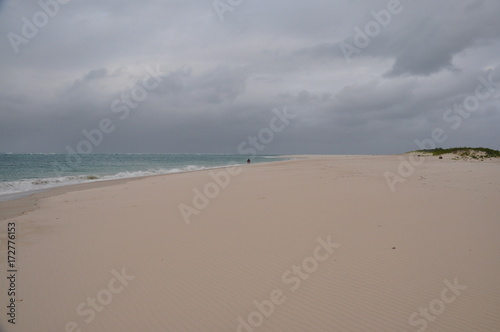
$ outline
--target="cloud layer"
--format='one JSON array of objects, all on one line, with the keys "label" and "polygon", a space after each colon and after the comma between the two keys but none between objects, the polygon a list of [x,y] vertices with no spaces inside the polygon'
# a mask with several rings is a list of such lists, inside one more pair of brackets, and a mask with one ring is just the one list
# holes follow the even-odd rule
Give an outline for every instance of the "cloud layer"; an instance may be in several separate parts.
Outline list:
[{"label": "cloud layer", "polygon": [[[102,119],[109,119],[115,129],[93,148],[93,152],[236,153],[239,144],[269,124],[273,109],[286,107],[297,116],[283,132],[278,133],[263,153],[310,153],[371,154],[396,153],[417,149],[415,141],[430,138],[434,128],[443,128],[447,139],[436,144],[444,147],[461,145],[480,146],[500,149],[500,65],[500,2],[493,0],[389,0],[297,1],[293,0],[249,1],[220,1],[227,10],[217,12],[212,1],[150,0],[140,2],[111,0],[91,1],[45,0],[29,3],[10,0],[0,2],[0,152],[64,152],[85,138],[83,131],[98,128]],[[491,82],[478,89],[485,97],[479,100],[475,96],[481,81]],[[161,73],[158,80],[151,78],[145,83],[152,70]],[[466,106],[474,97],[478,105]]]}]

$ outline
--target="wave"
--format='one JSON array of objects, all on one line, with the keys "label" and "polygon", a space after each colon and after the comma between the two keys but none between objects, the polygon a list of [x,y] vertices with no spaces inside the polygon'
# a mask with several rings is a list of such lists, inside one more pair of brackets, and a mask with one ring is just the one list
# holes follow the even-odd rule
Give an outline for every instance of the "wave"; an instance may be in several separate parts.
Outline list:
[{"label": "wave", "polygon": [[208,167],[193,165],[189,165],[181,168],[163,169],[150,169],[146,171],[132,171],[120,172],[115,174],[109,175],[85,174],[72,176],[65,176],[53,178],[45,178],[29,179],[7,182],[0,182],[0,201],[8,200],[24,196],[23,193],[29,194],[56,187],[78,184],[102,181],[130,178],[142,177],[146,176],[166,174],[195,171],[207,169],[215,167]]}]

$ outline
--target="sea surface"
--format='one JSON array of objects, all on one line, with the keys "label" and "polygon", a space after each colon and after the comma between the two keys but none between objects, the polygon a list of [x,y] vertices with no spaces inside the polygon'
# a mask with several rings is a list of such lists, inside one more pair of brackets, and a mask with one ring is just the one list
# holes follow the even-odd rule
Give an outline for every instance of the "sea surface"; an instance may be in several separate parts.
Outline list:
[{"label": "sea surface", "polygon": [[[193,171],[235,165],[245,164],[248,157],[240,155],[219,154],[215,155],[209,154],[86,154],[82,155],[60,154],[12,154],[0,153],[0,201],[11,200],[54,187],[107,180],[139,177],[143,176]],[[282,158],[278,156],[254,156],[251,163],[258,163],[274,161]]]}]

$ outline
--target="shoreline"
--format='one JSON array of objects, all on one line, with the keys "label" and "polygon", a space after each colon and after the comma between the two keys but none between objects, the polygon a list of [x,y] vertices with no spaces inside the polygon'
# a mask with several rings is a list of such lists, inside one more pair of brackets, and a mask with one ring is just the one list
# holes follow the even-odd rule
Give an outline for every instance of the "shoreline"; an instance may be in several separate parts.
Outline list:
[{"label": "shoreline", "polygon": [[[154,174],[150,175],[126,178],[97,181],[84,183],[64,185],[60,186],[42,189],[39,192],[29,193],[22,197],[10,199],[4,201],[0,201],[0,221],[20,216],[28,212],[35,211],[38,207],[38,202],[39,200],[65,194],[71,192],[90,189],[112,186],[123,184],[132,181],[136,181],[153,177],[169,176],[188,173],[202,172],[230,167],[243,167],[247,164],[242,164],[238,165],[232,165],[212,167],[198,170],[160,174]],[[252,165],[276,163],[290,161],[290,158],[299,158],[296,156],[280,156],[280,158],[285,158],[285,160],[275,160],[267,162],[256,163]],[[305,156],[306,159],[312,156]],[[23,193],[19,193],[21,196]]]},{"label": "shoreline", "polygon": [[[15,170],[6,169],[0,187],[0,202],[10,201],[60,187],[82,184],[168,174],[179,173],[239,165],[247,163],[239,156],[224,154],[220,155],[184,154],[179,155],[171,154],[135,154],[133,159],[130,154],[114,154],[92,155],[93,160],[86,160],[87,164],[77,173],[72,173],[65,171],[59,174],[55,174],[47,170],[51,163],[56,165],[64,155],[58,154],[36,154],[35,162],[43,171],[36,171],[35,167],[27,168],[23,173],[16,174]],[[251,162],[258,163],[264,163],[287,159],[284,157],[259,155]],[[20,159],[15,162],[23,162],[31,164],[25,159],[33,154],[19,154]],[[13,170],[13,176],[8,175]]]},{"label": "shoreline", "polygon": [[0,221],[20,216],[28,212],[35,211],[38,207],[38,201],[43,199],[65,194],[66,193],[77,191],[97,188],[111,186],[138,180],[153,176],[162,176],[160,175],[149,175],[151,176],[133,178],[109,180],[103,181],[67,185],[44,189],[40,192],[29,194],[26,196],[0,202]]},{"label": "shoreline", "polygon": [[[220,166],[198,170],[190,171],[150,175],[126,178],[97,181],[84,183],[64,185],[60,186],[42,189],[38,192],[27,194],[24,196],[3,201],[0,201],[0,221],[19,216],[37,209],[39,200],[65,194],[70,192],[119,185],[132,181],[137,181],[153,177],[169,176],[181,174],[201,172],[208,172],[212,170],[230,167],[243,167],[247,164],[239,164],[241,165]],[[264,164],[270,164],[298,160],[306,160],[322,158],[339,158],[362,157],[387,157],[417,155],[414,151],[395,155],[283,155],[276,159],[282,158],[286,160],[276,160],[252,164],[252,166]],[[445,155],[446,161],[478,163],[480,161],[470,160],[453,160],[454,155]],[[439,156],[425,155],[425,158],[429,160],[438,160]],[[494,162],[497,160],[485,160],[480,163]]]}]

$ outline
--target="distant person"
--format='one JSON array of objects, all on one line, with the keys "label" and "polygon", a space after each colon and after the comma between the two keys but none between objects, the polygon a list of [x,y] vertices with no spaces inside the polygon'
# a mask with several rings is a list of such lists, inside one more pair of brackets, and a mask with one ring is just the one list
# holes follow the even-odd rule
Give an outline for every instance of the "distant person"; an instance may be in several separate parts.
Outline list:
[{"label": "distant person", "polygon": [[247,159],[247,164],[250,164],[251,162],[251,160],[249,159]]}]

